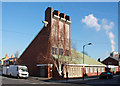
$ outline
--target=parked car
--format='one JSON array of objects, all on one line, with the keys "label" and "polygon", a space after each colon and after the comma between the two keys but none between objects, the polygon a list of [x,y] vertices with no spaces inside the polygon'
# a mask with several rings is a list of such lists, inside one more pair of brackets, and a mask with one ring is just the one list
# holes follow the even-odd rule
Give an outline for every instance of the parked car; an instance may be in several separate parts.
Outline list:
[{"label": "parked car", "polygon": [[100,79],[104,79],[113,78],[113,74],[110,72],[102,72],[99,77]]}]

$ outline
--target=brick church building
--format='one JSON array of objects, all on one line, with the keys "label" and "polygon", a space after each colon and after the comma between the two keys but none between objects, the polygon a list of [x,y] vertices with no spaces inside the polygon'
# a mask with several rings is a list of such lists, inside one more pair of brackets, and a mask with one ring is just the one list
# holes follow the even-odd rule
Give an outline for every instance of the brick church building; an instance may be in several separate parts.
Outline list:
[{"label": "brick church building", "polygon": [[73,49],[71,49],[71,23],[70,16],[66,15],[63,13],[59,13],[59,11],[55,10],[53,12],[53,9],[49,7],[48,7],[45,12],[45,22],[44,20],[45,25],[44,26],[34,39],[25,50],[21,56],[20,55],[19,62],[20,64],[25,65],[28,67],[28,72],[29,70],[30,75],[35,76],[46,77],[50,78],[54,78],[59,79],[59,77],[61,77],[66,78],[68,75],[68,78],[74,78],[83,77],[83,71],[89,76],[95,76],[105,71],[105,65],[91,58],[86,55],[84,55],[84,65],[83,62],[83,54]]}]

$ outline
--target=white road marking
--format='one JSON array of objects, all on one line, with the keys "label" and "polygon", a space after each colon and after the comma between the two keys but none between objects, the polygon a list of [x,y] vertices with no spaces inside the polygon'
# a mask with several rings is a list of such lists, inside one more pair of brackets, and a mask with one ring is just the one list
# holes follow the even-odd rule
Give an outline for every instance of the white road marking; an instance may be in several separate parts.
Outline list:
[{"label": "white road marking", "polygon": [[40,84],[38,83],[30,83],[33,84]]}]

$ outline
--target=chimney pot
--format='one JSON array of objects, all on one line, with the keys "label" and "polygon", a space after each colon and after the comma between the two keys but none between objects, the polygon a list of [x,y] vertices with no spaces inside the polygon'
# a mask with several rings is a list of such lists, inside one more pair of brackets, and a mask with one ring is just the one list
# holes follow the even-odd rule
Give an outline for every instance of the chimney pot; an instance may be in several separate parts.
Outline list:
[{"label": "chimney pot", "polygon": [[60,17],[63,18],[64,18],[64,13],[60,13]]},{"label": "chimney pot", "polygon": [[54,10],[53,15],[57,15],[58,17],[58,10]]},{"label": "chimney pot", "polygon": [[65,19],[70,21],[70,16],[67,15],[66,14]]}]

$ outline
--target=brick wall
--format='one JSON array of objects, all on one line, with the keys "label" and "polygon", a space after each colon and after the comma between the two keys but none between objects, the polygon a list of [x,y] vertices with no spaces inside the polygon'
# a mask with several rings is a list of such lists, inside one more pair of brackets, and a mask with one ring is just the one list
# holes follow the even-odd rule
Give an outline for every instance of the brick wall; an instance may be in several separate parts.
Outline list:
[{"label": "brick wall", "polygon": [[[70,78],[78,78],[83,77],[83,67],[82,66],[78,66],[74,65],[75,66],[71,65],[69,65],[67,66],[68,76]],[[84,69],[84,75],[86,72],[87,76],[96,76],[101,74],[99,73],[105,72],[105,67],[103,66],[86,66]],[[66,78],[66,68],[64,68],[64,75],[65,73],[64,77]],[[95,67],[97,69],[95,72]],[[86,68],[87,68],[87,69],[86,70]],[[91,71],[91,69],[92,69],[92,70]]]},{"label": "brick wall", "polygon": [[51,56],[50,55],[51,49],[50,44],[51,46],[51,40],[50,42],[51,38],[51,35],[50,37],[51,33],[51,17],[49,16],[52,16],[52,8],[47,8],[47,10],[45,12],[45,20],[48,21],[48,25],[47,27],[43,27],[42,29],[37,35],[27,48],[25,50],[21,56],[20,57],[19,62],[20,64],[24,64],[24,65],[28,66],[28,68],[30,75],[32,75],[36,76],[40,73],[37,71],[37,66],[35,65],[40,64],[53,64],[53,60]]}]

